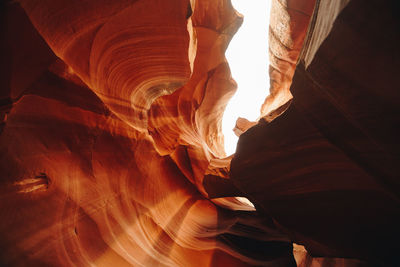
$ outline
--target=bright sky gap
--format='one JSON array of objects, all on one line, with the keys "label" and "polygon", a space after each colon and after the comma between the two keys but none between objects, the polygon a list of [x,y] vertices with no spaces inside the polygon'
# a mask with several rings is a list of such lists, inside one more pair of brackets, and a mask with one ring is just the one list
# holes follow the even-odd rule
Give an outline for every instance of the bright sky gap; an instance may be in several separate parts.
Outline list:
[{"label": "bright sky gap", "polygon": [[233,38],[225,54],[230,66],[232,76],[238,84],[237,91],[228,104],[223,117],[222,126],[225,142],[225,150],[227,155],[232,155],[235,151],[238,138],[232,131],[238,117],[242,117],[254,122],[259,117],[261,106],[269,92],[269,85],[268,66],[269,62],[268,55],[268,31],[270,8],[270,1],[266,0],[232,0],[233,7],[244,16],[244,22]]}]

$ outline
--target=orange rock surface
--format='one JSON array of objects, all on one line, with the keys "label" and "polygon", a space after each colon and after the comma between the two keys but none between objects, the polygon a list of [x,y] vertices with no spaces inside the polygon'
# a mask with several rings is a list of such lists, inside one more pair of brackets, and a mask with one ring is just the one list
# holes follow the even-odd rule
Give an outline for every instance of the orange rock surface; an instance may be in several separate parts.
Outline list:
[{"label": "orange rock surface", "polygon": [[[396,240],[398,232],[393,229],[399,215],[397,178],[399,158],[391,148],[396,132],[391,128],[399,119],[390,116],[374,131],[367,127],[370,111],[371,95],[381,96],[380,106],[395,111],[399,94],[386,85],[381,92],[370,89],[364,102],[355,107],[341,90],[333,98],[345,101],[345,105],[336,104],[342,113],[335,117],[317,103],[335,104],[307,91],[313,81],[319,81],[319,91],[333,93],[327,87],[349,88],[347,83],[333,84],[335,68],[325,68],[332,60],[341,71],[341,79],[359,77],[347,69],[339,51],[333,56],[328,51],[338,45],[334,40],[350,40],[358,44],[369,43],[378,33],[372,25],[381,19],[377,14],[365,28],[372,32],[349,39],[347,30],[363,24],[374,7],[386,14],[387,43],[396,46],[398,38],[390,33],[395,24],[386,5],[374,3],[363,8],[359,1],[342,1],[327,24],[318,14],[330,14],[328,1],[272,1],[270,31],[271,93],[261,109],[259,124],[239,119],[236,129],[240,141],[237,153],[229,158],[224,154],[221,121],[225,106],[237,88],[224,54],[231,39],[242,23],[243,17],[235,11],[229,0],[88,0],[20,0],[2,2],[0,102],[2,122],[0,126],[0,265],[11,266],[287,266],[321,264],[356,266],[365,262],[391,264],[393,257],[378,250],[379,242]],[[371,237],[372,246],[363,246],[364,239],[359,240],[357,249],[350,248],[356,220],[345,207],[351,202],[361,215],[360,229],[384,229]],[[352,69],[362,70],[359,60],[379,45],[373,42],[371,47],[349,50],[348,58],[353,59]],[[338,119],[348,115],[363,134],[360,142],[345,134],[347,125]],[[336,218],[351,217],[347,223],[339,224],[321,211],[317,198],[308,197],[315,191],[320,198],[328,197],[322,210],[335,210]],[[373,60],[383,68],[396,69],[399,59],[395,56],[392,61],[383,53]],[[394,76],[376,71],[380,74],[368,84],[395,84]],[[375,210],[361,208],[360,193]],[[323,124],[328,118],[339,125],[337,131]],[[326,179],[315,186],[310,186],[321,172]],[[334,193],[342,190],[352,193],[342,198]],[[348,19],[360,9],[359,20]],[[254,203],[254,207],[238,197],[246,197]],[[381,224],[373,214],[390,222]],[[332,233],[325,229],[339,225]],[[298,198],[299,189],[306,195]],[[372,147],[370,152],[359,147]],[[313,153],[316,146],[322,153]],[[318,73],[319,67],[327,73]]]},{"label": "orange rock surface", "polygon": [[[6,4],[7,27],[6,37],[11,41],[17,29],[23,34],[17,41],[31,45],[27,47],[10,44],[12,55],[9,62],[25,65],[24,58],[18,59],[19,53],[24,53],[33,69],[20,67],[12,70],[9,79],[23,85],[17,86],[11,85],[3,95],[13,103],[6,112],[1,138],[2,200],[1,204],[2,261],[8,265],[84,266],[88,265],[147,266],[242,266],[262,264],[264,260],[239,249],[230,243],[229,235],[248,236],[254,235],[240,230],[240,226],[249,224],[243,218],[255,216],[241,211],[254,209],[233,198],[217,198],[212,202],[203,186],[203,178],[208,174],[227,175],[230,159],[223,160],[224,156],[221,120],[225,105],[236,89],[224,53],[230,40],[242,22],[242,18],[232,7],[230,1],[152,1],[23,1]],[[264,233],[258,239],[269,239]]]}]

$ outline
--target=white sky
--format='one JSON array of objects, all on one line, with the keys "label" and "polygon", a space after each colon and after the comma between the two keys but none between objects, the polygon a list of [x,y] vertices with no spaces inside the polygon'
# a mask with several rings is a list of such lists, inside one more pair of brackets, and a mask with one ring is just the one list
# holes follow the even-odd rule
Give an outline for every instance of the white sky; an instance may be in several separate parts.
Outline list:
[{"label": "white sky", "polygon": [[270,0],[231,0],[235,9],[245,17],[242,25],[234,36],[225,54],[230,66],[232,76],[236,81],[238,85],[238,89],[228,104],[223,117],[222,128],[225,141],[225,150],[228,156],[235,152],[238,139],[232,130],[238,117],[243,117],[251,121],[255,121],[259,117],[261,106],[269,92],[268,59],[268,31],[270,8]]}]

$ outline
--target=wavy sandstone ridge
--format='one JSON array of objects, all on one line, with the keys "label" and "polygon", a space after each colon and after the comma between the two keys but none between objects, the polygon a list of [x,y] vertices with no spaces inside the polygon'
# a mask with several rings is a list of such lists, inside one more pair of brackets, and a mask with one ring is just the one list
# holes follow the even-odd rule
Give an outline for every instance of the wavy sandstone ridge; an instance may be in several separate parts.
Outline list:
[{"label": "wavy sandstone ridge", "polygon": [[[255,235],[239,229],[236,224],[244,226],[249,223],[242,218],[254,216],[237,210],[252,210],[234,198],[216,199],[215,202],[229,209],[220,208],[208,200],[208,193],[203,186],[203,178],[206,173],[227,174],[228,160],[214,161],[224,157],[221,121],[224,108],[235,88],[224,53],[230,40],[242,22],[242,17],[234,11],[229,1],[112,1],[88,1],[20,1],[23,11],[14,3],[7,6],[10,21],[16,13],[27,22],[20,29],[33,35],[32,46],[43,54],[47,60],[31,59],[41,70],[22,88],[10,87],[9,98],[14,102],[5,122],[1,137],[3,185],[4,191],[1,210],[7,219],[1,223],[1,231],[4,235],[2,260],[11,265],[94,265],[193,266],[262,264],[263,260],[242,249],[237,249],[229,239]],[[15,80],[24,79],[29,70],[19,74],[18,70],[10,76]],[[266,234],[256,239],[267,239]]]},{"label": "wavy sandstone ridge", "polygon": [[[336,6],[327,1],[272,1],[270,32],[271,78],[271,94],[262,106],[259,124],[238,121],[237,132],[242,134],[236,155],[227,158],[223,149],[221,121],[226,104],[237,88],[223,53],[244,19],[233,8],[229,0],[88,0],[22,0],[3,2],[3,22],[0,103],[2,119],[0,127],[0,263],[9,266],[284,266],[326,264],[341,266],[358,266],[362,264],[391,264],[395,258],[393,242],[398,241],[398,162],[393,127],[399,119],[386,114],[398,111],[398,95],[391,85],[396,84],[395,75],[385,72],[386,67],[396,69],[399,59],[382,53],[375,57],[377,76],[370,75],[366,85],[361,78],[367,72],[359,63],[381,43],[372,42],[376,36],[383,39],[389,51],[398,44],[390,5],[376,1],[367,6],[359,1],[341,1]],[[255,207],[236,197],[248,197]],[[373,102],[379,108],[368,112]],[[388,120],[374,124],[381,116]],[[362,46],[345,50],[354,43]],[[347,96],[346,88],[356,88]],[[336,40],[348,40],[343,46]],[[357,106],[353,99],[362,99]]]}]

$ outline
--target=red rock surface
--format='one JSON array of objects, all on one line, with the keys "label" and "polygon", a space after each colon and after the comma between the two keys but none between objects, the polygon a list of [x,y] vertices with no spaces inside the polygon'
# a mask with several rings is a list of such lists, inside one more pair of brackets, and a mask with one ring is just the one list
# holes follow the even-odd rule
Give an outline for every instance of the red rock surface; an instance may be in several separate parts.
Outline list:
[{"label": "red rock surface", "polygon": [[[377,1],[367,5],[355,0],[331,17],[335,23],[325,28],[326,40],[319,42],[308,41],[319,28],[308,27],[308,22],[320,14],[330,14],[322,0],[313,16],[314,1],[273,1],[270,27],[271,93],[261,110],[262,121],[253,127],[254,123],[238,120],[240,143],[235,157],[225,158],[221,121],[224,108],[236,87],[224,55],[226,48],[244,18],[233,9],[229,0],[152,0],[84,1],[22,0],[2,2],[0,103],[2,119],[0,141],[0,264],[12,266],[295,266],[327,265],[358,266],[363,262],[391,264],[395,259],[393,242],[398,241],[398,192],[399,162],[396,126],[398,122],[398,93],[396,89],[399,58],[390,54],[397,46],[396,21],[388,6]],[[237,196],[245,196],[256,205],[257,210],[239,200]],[[372,70],[364,64],[365,58],[371,58]],[[306,56],[309,64],[306,69],[303,62]],[[374,54],[382,43],[385,47]],[[323,19],[316,26],[324,27]]]}]

